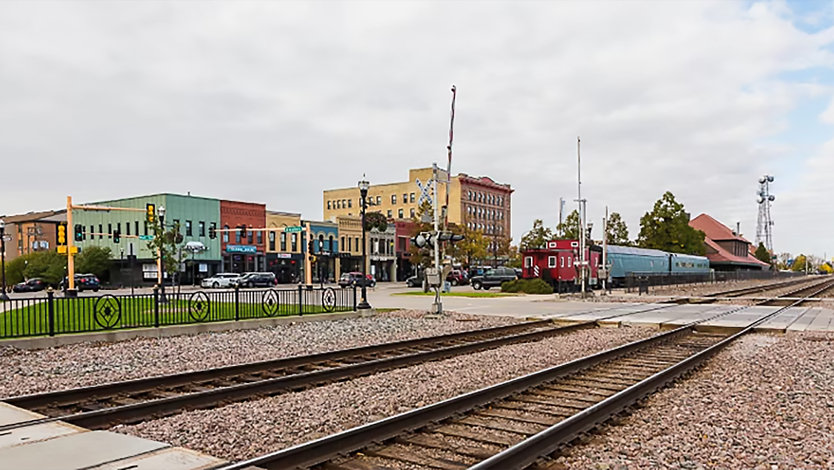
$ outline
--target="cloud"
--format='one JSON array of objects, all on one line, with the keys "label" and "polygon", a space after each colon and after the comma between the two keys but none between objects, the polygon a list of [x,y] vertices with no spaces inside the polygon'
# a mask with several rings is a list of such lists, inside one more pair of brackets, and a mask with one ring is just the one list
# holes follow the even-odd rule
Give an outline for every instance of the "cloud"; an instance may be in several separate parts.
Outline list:
[{"label": "cloud", "polygon": [[[320,218],[323,188],[353,186],[364,172],[374,182],[402,181],[410,168],[445,161],[451,83],[459,86],[453,171],[488,176],[513,185],[513,233],[516,241],[537,217],[555,225],[559,198],[575,199],[576,137],[582,135],[583,195],[589,199],[589,219],[598,221],[606,204],[622,214],[636,236],[639,218],[665,190],[672,190],[694,215],[705,211],[730,225],[739,220],[745,233],[755,233],[755,184],[757,177],[796,157],[794,144],[776,139],[791,128],[790,113],[801,99],[831,90],[832,84],[810,84],[779,78],[786,73],[815,67],[832,68],[832,26],[809,33],[797,28],[785,3],[719,2],[526,2],[474,4],[470,2],[272,3],[5,3],[0,6],[0,151],[5,171],[2,212],[11,213],[59,206],[67,193],[82,201],[166,191],[266,202],[271,209],[303,212],[305,217]],[[802,190],[777,184],[779,198],[773,211],[811,219]],[[791,251],[834,245],[831,234],[812,241],[797,230],[775,237]]]}]

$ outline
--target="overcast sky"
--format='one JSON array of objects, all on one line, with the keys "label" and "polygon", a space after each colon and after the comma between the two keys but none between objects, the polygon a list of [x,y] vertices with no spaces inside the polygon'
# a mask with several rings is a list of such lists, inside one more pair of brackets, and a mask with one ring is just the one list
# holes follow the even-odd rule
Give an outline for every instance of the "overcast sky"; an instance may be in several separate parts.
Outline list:
[{"label": "overcast sky", "polygon": [[576,199],[576,136],[582,137],[583,191],[597,238],[605,205],[624,216],[633,239],[639,231],[639,218],[668,189],[695,216],[704,211],[755,240],[757,179],[764,173],[774,174],[774,250],[834,255],[834,1],[811,2],[449,2],[37,2],[0,2],[0,157],[3,171],[0,215],[61,207],[70,193],[79,203],[165,191],[267,203],[269,209],[300,212],[314,220],[322,217],[322,189],[355,185],[365,172],[372,183],[405,181],[408,168],[445,164],[451,84],[458,86],[453,171],[486,176],[513,185],[513,235],[516,243],[537,217],[554,227],[560,198]]}]

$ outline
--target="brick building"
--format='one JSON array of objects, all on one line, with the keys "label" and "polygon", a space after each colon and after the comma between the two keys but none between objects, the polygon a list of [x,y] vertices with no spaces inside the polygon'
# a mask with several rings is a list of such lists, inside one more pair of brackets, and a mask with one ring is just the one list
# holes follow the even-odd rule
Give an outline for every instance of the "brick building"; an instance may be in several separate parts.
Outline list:
[{"label": "brick building", "polygon": [[[221,226],[224,230],[235,229],[234,231],[222,231],[220,236],[222,257],[221,272],[259,272],[267,270],[266,257],[266,231],[252,231],[247,229],[254,228],[261,229],[266,227],[266,208],[264,204],[225,200],[220,200],[220,220]],[[240,225],[247,228],[245,237],[241,237]]]}]

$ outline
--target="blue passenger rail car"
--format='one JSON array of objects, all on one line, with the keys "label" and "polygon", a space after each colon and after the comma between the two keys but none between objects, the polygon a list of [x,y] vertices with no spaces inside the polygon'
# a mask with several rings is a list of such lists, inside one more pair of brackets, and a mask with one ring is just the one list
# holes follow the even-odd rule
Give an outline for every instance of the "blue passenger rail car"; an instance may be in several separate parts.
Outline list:
[{"label": "blue passenger rail car", "polygon": [[611,267],[610,274],[610,281],[613,286],[623,286],[627,276],[635,274],[654,276],[669,276],[689,274],[705,274],[710,272],[709,261],[706,257],[667,252],[660,250],[613,245],[608,245],[607,260]]}]

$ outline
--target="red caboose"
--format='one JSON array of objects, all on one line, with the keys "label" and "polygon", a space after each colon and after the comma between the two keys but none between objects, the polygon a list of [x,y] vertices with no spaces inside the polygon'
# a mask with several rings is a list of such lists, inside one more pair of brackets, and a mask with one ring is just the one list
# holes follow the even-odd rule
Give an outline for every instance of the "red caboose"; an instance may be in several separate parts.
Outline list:
[{"label": "red caboose", "polygon": [[[578,275],[579,274],[579,240],[552,240],[547,242],[547,248],[526,250],[522,251],[523,266],[522,271],[522,278],[529,279],[540,278],[550,283],[557,292],[567,292],[579,289]],[[589,271],[588,286],[593,287],[599,286],[598,275],[597,275],[602,256],[602,247],[592,245],[586,248],[586,258],[589,262]]]}]

